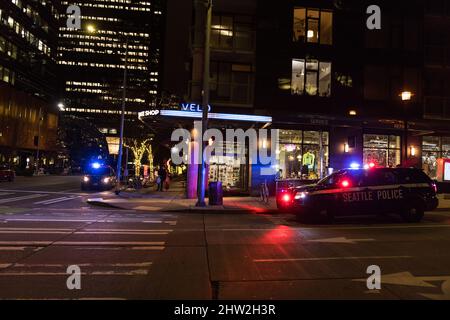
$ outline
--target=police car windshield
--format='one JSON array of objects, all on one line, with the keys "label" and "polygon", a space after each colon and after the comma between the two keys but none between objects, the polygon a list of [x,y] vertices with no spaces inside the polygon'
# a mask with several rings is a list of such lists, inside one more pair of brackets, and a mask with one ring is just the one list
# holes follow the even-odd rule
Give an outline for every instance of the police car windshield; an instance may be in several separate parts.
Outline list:
[{"label": "police car windshield", "polygon": [[109,175],[110,173],[110,168],[108,167],[101,167],[97,169],[93,168],[89,168],[86,173],[90,175]]},{"label": "police car windshield", "polygon": [[345,171],[341,171],[332,174],[319,181],[317,184],[321,186],[327,186],[337,184],[340,179],[344,176],[345,176]]},{"label": "police car windshield", "polygon": [[347,180],[353,184],[351,185],[355,185],[359,184],[361,179],[364,174],[364,170],[344,170],[337,172],[319,181],[318,184],[320,186],[333,186],[338,184],[344,180]]}]

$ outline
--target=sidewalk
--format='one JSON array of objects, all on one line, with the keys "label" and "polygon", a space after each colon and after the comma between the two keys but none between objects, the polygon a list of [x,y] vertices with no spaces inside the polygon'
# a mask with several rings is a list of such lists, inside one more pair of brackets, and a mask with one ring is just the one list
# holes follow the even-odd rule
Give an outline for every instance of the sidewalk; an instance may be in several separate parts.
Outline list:
[{"label": "sidewalk", "polygon": [[[202,213],[258,213],[265,214],[276,213],[277,210],[275,198],[271,198],[268,204],[261,202],[259,198],[249,197],[225,197],[223,206],[207,206],[203,208],[195,207],[197,199],[185,199],[185,185],[181,182],[173,182],[169,191],[160,192],[156,192],[154,188],[143,189],[138,191],[126,191],[117,196],[113,194],[104,198],[90,199],[87,202],[92,205],[104,206],[128,210],[134,210],[150,212],[179,212]],[[439,195],[440,200],[439,211],[450,211],[450,195]],[[207,204],[209,199],[205,199]]]},{"label": "sidewalk", "polygon": [[[185,199],[185,187],[182,181],[172,183],[168,191],[160,192],[155,191],[155,187],[144,189],[137,191],[124,191],[118,196],[112,194],[102,198],[96,198],[88,199],[88,203],[92,205],[111,207],[128,210],[170,212],[206,213],[211,212],[219,213],[223,212],[232,213],[269,213],[277,211],[275,199],[271,199],[268,204],[261,202],[259,198],[247,197],[225,197],[223,206],[207,206],[203,208],[195,207],[197,199]],[[204,200],[208,203],[208,199]]]}]

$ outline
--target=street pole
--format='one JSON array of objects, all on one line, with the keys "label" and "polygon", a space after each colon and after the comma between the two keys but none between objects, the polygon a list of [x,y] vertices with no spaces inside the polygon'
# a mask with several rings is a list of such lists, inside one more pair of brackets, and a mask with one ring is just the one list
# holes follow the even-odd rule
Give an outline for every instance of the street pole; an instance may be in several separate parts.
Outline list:
[{"label": "street pole", "polygon": [[407,168],[408,162],[408,116],[407,107],[408,102],[412,100],[413,93],[408,91],[403,91],[401,94],[401,98],[403,103],[404,125],[404,134],[403,141],[404,145],[403,147],[404,157],[403,166]]},{"label": "street pole", "polygon": [[123,151],[124,129],[125,114],[126,102],[126,97],[127,75],[127,71],[128,63],[127,65],[128,53],[128,35],[126,36],[125,53],[124,71],[123,76],[123,86],[122,107],[121,114],[120,133],[119,152],[118,157],[116,177],[116,189],[115,191],[116,195],[120,195],[121,183],[121,173],[122,165]]},{"label": "street pole", "polygon": [[207,11],[205,29],[204,59],[203,81],[202,122],[202,131],[198,134],[201,134],[199,141],[199,159],[200,163],[198,173],[197,190],[198,200],[196,206],[199,207],[206,207],[205,198],[206,166],[204,155],[204,148],[205,144],[203,141],[203,133],[207,130],[208,124],[209,101],[210,91],[210,42],[212,18],[212,0],[206,0]]},{"label": "street pole", "polygon": [[403,100],[404,116],[404,150],[405,156],[404,167],[407,167],[408,165],[408,123],[407,104],[407,100],[405,100],[404,102]]},{"label": "street pole", "polygon": [[39,161],[40,155],[40,141],[41,131],[42,113],[42,109],[40,106],[39,110],[38,121],[38,135],[37,142],[36,161],[36,170],[35,174],[38,175],[39,173],[39,165],[40,159]]}]

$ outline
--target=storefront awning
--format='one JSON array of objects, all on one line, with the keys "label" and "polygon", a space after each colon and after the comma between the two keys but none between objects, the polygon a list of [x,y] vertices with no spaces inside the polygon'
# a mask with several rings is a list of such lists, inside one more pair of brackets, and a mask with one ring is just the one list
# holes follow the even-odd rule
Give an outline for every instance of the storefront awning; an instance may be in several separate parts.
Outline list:
[{"label": "storefront awning", "polygon": [[[268,123],[272,122],[272,117],[268,116],[251,115],[239,114],[217,113],[208,113],[208,119],[225,120],[236,121],[251,122]],[[195,112],[176,110],[161,110],[160,113],[161,116],[172,117],[191,118],[198,119],[202,119],[202,112]]]}]

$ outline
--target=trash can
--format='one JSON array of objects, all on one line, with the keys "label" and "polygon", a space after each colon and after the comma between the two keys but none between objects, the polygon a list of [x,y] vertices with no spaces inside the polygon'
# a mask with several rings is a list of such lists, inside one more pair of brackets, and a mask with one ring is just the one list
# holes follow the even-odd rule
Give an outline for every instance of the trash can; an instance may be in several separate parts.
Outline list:
[{"label": "trash can", "polygon": [[209,205],[212,206],[216,206],[223,205],[223,193],[222,182],[210,182],[209,185]]}]

